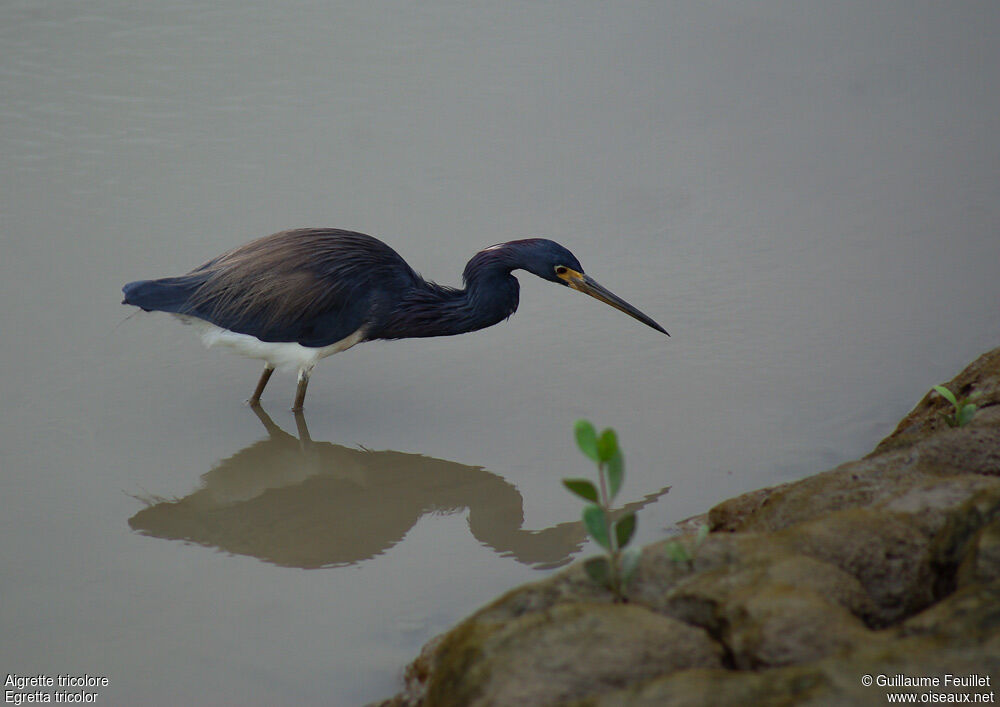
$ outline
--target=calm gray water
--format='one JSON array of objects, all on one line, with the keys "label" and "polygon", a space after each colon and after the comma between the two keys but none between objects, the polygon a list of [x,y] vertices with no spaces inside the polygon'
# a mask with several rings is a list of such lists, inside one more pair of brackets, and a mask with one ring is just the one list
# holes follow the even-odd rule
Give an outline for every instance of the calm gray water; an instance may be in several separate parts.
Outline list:
[{"label": "calm gray water", "polygon": [[[985,2],[501,3],[156,2],[15,0],[5,3],[0,31],[0,505],[0,665],[5,673],[106,675],[97,704],[356,704],[393,693],[420,644],[505,590],[592,551],[577,523],[580,505],[558,484],[561,477],[591,473],[572,445],[571,425],[579,416],[617,427],[629,462],[623,499],[641,504],[639,541],[662,539],[677,522],[737,493],[807,475],[867,452],[927,390],[1000,341],[1000,4]],[[118,288],[128,280],[178,274],[252,237],[307,224],[353,228],[385,239],[426,276],[453,285],[471,254],[497,241],[544,235],[572,248],[592,276],[663,323],[669,339],[590,299],[524,274],[521,310],[506,324],[464,337],[365,344],[319,364],[303,420],[288,412],[295,380],[275,375],[260,419],[244,406],[260,364],[204,350],[190,331],[162,314],[127,317]]]}]

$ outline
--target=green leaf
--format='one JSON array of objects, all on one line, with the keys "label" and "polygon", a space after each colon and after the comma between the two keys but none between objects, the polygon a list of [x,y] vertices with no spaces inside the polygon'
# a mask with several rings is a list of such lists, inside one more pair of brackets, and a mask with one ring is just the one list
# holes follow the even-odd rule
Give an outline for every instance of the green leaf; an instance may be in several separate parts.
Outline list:
[{"label": "green leaf", "polygon": [[575,436],[578,447],[584,455],[596,462],[600,461],[597,448],[597,439],[595,430],[593,426],[589,421],[581,419],[576,421],[575,426]]},{"label": "green leaf", "polygon": [[618,549],[624,548],[632,538],[635,532],[637,519],[635,513],[627,513],[617,520],[614,525],[617,544]]},{"label": "green leaf", "polygon": [[593,483],[585,479],[563,479],[562,482],[569,491],[584,499],[595,503],[598,502],[598,492]]},{"label": "green leaf", "polygon": [[936,385],[932,388],[937,392],[954,406],[958,406],[957,400],[954,394],[950,390],[943,386],[939,385]]},{"label": "green leaf", "polygon": [[609,500],[614,500],[618,493],[622,485],[624,478],[624,459],[621,450],[616,450],[615,454],[607,461],[606,468],[610,498]]},{"label": "green leaf", "polygon": [[589,533],[599,545],[610,551],[611,547],[606,524],[605,512],[600,506],[589,504],[583,509],[583,521]]},{"label": "green leaf", "polygon": [[584,569],[589,578],[594,582],[603,586],[611,588],[611,574],[609,564],[606,558],[602,557],[595,557],[584,562]]},{"label": "green leaf", "polygon": [[614,455],[618,449],[617,437],[615,431],[610,428],[603,430],[600,436],[597,440],[597,446],[598,460],[601,462],[608,462]]},{"label": "green leaf", "polygon": [[964,426],[972,420],[977,411],[977,405],[969,403],[961,407],[961,410],[956,414],[957,426],[960,427]]},{"label": "green leaf", "polygon": [[697,547],[701,545],[709,533],[709,525],[706,523],[700,526],[697,533],[695,542]]},{"label": "green leaf", "polygon": [[622,554],[622,572],[623,584],[627,585],[630,583],[638,567],[641,554],[641,548],[637,547],[626,549]]},{"label": "green leaf", "polygon": [[692,559],[688,550],[680,543],[676,541],[669,543],[666,547],[667,555],[675,562],[688,562]]}]

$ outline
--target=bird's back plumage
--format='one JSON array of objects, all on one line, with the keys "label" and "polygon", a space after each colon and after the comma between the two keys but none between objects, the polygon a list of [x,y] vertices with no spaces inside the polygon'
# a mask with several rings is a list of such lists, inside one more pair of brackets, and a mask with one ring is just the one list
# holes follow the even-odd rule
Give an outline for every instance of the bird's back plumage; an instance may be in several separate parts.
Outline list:
[{"label": "bird's back plumage", "polygon": [[343,339],[376,319],[380,309],[391,307],[390,294],[414,287],[421,279],[393,249],[369,235],[336,229],[295,229],[260,238],[220,255],[182,277],[136,282],[125,285],[125,303],[148,309],[196,317],[233,332],[251,335],[265,342],[293,342],[309,347],[323,347]]}]

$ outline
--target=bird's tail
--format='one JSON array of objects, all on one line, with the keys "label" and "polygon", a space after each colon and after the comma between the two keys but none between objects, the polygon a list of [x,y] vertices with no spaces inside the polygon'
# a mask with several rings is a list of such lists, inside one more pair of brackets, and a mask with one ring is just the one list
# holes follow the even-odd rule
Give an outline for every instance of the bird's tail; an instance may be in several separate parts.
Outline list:
[{"label": "bird's tail", "polygon": [[188,313],[191,309],[191,299],[205,279],[205,276],[185,275],[185,276],[130,282],[123,287],[124,298],[122,304],[137,306],[146,311],[159,311],[175,313]]}]

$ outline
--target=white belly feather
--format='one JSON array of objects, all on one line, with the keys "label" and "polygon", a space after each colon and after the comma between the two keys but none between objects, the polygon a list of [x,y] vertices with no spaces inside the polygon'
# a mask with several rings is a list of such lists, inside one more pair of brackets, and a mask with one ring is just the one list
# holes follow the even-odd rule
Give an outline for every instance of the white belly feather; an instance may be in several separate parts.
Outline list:
[{"label": "white belly feather", "polygon": [[204,345],[209,348],[222,347],[242,356],[250,358],[263,359],[271,366],[282,370],[310,372],[319,360],[352,347],[363,339],[364,329],[359,329],[352,334],[332,344],[322,347],[307,347],[294,342],[265,342],[253,336],[230,331],[198,318],[180,314],[174,315],[186,324],[190,324],[197,330]]}]

